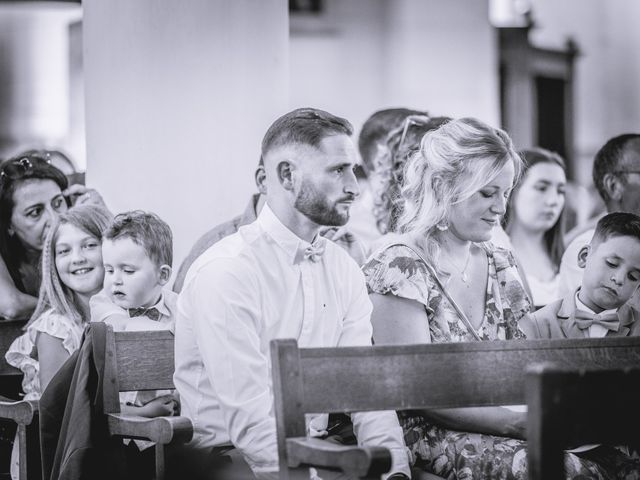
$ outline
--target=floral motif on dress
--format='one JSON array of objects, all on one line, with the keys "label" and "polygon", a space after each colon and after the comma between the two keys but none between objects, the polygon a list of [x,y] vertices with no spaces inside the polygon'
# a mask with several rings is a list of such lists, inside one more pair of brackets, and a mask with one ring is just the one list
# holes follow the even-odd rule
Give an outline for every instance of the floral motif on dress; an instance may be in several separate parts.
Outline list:
[{"label": "floral motif on dress", "polygon": [[[494,479],[523,480],[527,478],[526,465],[526,441],[489,435],[448,430],[429,423],[423,416],[410,411],[398,412],[399,418],[414,466],[447,479]],[[417,301],[425,306],[432,343],[477,341],[442,293],[424,264],[412,249],[404,245],[396,244],[376,253],[363,267],[369,293],[390,294]],[[488,277],[484,318],[476,334],[484,341],[526,338],[518,325],[519,320],[531,310],[531,304],[525,291],[513,256],[510,251],[486,243],[482,245],[488,257]],[[574,479],[600,479],[606,476],[599,465],[588,459],[569,454],[565,458],[567,477]]]}]

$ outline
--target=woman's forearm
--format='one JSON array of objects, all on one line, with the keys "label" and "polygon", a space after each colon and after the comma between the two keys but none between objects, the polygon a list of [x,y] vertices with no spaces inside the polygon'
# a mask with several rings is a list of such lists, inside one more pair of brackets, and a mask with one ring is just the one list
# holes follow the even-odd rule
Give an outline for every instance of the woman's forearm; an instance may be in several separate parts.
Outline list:
[{"label": "woman's forearm", "polygon": [[526,413],[516,412],[500,407],[471,407],[469,408],[461,408],[426,410],[422,412],[424,416],[438,425],[454,430],[480,433],[522,439],[526,439]]},{"label": "woman's forearm", "polygon": [[0,296],[0,317],[7,320],[28,319],[36,308],[37,302],[37,298],[16,290],[12,292],[3,292]]}]

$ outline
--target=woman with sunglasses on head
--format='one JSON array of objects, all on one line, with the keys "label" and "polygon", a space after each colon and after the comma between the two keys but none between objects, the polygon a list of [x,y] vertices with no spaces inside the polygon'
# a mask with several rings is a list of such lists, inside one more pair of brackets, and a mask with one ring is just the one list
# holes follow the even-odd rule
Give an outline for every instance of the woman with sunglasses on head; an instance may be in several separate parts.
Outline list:
[{"label": "woman with sunglasses on head", "polygon": [[532,292],[532,297],[535,307],[539,308],[560,298],[558,273],[564,249],[564,227],[563,222],[565,202],[566,176],[566,168],[564,160],[556,153],[540,148],[535,148],[519,152],[524,161],[524,169],[522,177],[515,187],[511,195],[503,221],[505,229],[510,237],[514,252],[522,261],[523,268]]},{"label": "woman with sunglasses on head", "polygon": [[44,239],[52,220],[62,213],[66,211],[72,200],[74,204],[94,203],[104,205],[99,193],[80,185],[69,186],[67,179],[61,171],[51,165],[44,156],[36,154],[16,156],[0,164],[0,317],[6,319],[28,318],[35,308],[40,284],[39,262]]},{"label": "woman with sunglasses on head", "polygon": [[[374,309],[372,314],[373,338],[377,345],[507,340],[526,338],[518,323],[532,308],[511,252],[489,242],[493,230],[505,212],[507,199],[521,169],[521,160],[505,132],[470,117],[451,121],[424,135],[418,151],[412,155],[405,168],[402,190],[404,205],[398,226],[402,234],[396,243],[379,250],[363,268]],[[525,478],[525,434],[526,414],[501,407],[485,407],[398,412],[415,467],[444,478]]]}]

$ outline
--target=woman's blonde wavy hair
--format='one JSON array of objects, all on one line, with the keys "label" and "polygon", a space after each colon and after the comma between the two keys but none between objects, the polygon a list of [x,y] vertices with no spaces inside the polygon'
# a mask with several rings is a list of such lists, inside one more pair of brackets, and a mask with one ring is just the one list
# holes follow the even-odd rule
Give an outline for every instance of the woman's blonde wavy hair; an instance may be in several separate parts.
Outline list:
[{"label": "woman's blonde wavy hair", "polygon": [[83,316],[75,292],[62,283],[55,264],[55,249],[60,225],[70,224],[97,239],[101,242],[102,234],[109,224],[112,218],[111,214],[105,207],[94,205],[83,205],[72,208],[58,217],[49,228],[43,247],[41,259],[42,277],[37,306],[25,328],[29,326],[47,310],[51,310],[67,318],[80,324],[87,320]]},{"label": "woman's blonde wavy hair", "polygon": [[508,162],[512,162],[515,170],[514,184],[522,171],[522,160],[514,148],[511,139],[503,130],[492,127],[474,118],[462,118],[449,121],[435,130],[426,133],[422,139],[419,151],[414,154],[405,167],[402,194],[405,202],[403,212],[398,223],[399,230],[414,239],[435,267],[439,252],[438,225],[449,225],[451,207],[467,199],[496,177]]}]

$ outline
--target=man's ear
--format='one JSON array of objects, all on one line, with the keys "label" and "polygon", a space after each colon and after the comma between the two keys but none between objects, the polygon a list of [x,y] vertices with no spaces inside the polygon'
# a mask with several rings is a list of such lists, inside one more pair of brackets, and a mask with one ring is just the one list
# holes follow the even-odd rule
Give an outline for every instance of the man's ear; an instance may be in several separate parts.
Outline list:
[{"label": "man's ear", "polygon": [[578,254],[577,263],[580,268],[585,268],[587,258],[591,250],[591,246],[589,245],[584,245],[580,250]]},{"label": "man's ear", "polygon": [[259,193],[263,195],[267,194],[266,179],[266,172],[264,166],[260,165],[256,170],[254,176],[256,185]]},{"label": "man's ear", "polygon": [[294,181],[293,176],[295,169],[295,165],[288,161],[282,161],[277,165],[276,170],[278,179],[281,184],[285,190],[293,191],[294,186]]},{"label": "man's ear", "polygon": [[172,270],[172,268],[168,265],[165,264],[160,267],[160,273],[158,282],[162,285],[166,285],[169,281],[171,276]]},{"label": "man's ear", "polygon": [[603,177],[603,185],[608,194],[610,199],[616,202],[620,202],[624,194],[625,186],[621,178],[617,175],[613,173],[606,173]]}]

